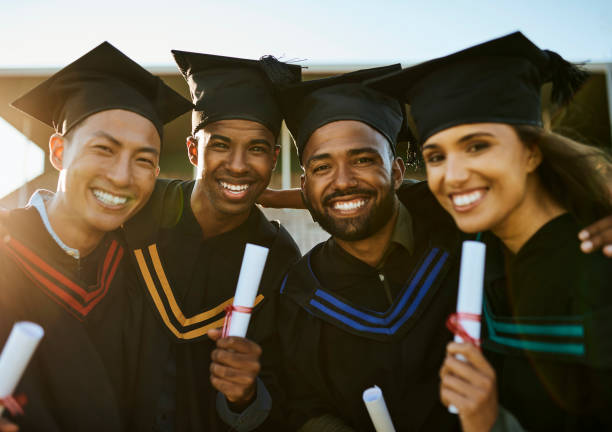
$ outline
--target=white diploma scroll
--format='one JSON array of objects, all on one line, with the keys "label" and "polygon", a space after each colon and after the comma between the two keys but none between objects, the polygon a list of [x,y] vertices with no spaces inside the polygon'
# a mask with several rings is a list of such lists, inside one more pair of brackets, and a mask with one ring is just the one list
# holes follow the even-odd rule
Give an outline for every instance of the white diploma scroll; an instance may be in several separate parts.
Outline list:
[{"label": "white diploma scroll", "polygon": [[389,413],[381,390],[378,386],[374,386],[365,390],[363,393],[363,399],[373,424],[377,432],[396,432]]},{"label": "white diploma scroll", "polygon": [[[486,245],[478,241],[464,241],[462,247],[457,306],[457,312],[470,314],[481,315],[482,311],[483,291],[486,249]],[[458,322],[472,338],[479,339],[481,330],[481,322],[472,320],[462,319],[459,317]],[[455,335],[454,342],[466,342],[459,335]],[[451,405],[448,411],[457,415],[457,408]],[[459,356],[459,359],[465,361],[465,357]]]},{"label": "white diploma scroll", "polygon": [[[255,300],[266,261],[269,249],[258,245],[247,243],[244,254],[234,300],[233,305],[252,308]],[[229,324],[228,336],[232,336],[245,337],[246,335],[251,314],[232,310],[231,320]]]},{"label": "white diploma scroll", "polygon": [[[43,328],[37,324],[25,321],[15,323],[0,356],[0,398],[4,398],[12,395],[24,372],[37,346],[44,334]],[[0,406],[0,416],[5,408]]]}]

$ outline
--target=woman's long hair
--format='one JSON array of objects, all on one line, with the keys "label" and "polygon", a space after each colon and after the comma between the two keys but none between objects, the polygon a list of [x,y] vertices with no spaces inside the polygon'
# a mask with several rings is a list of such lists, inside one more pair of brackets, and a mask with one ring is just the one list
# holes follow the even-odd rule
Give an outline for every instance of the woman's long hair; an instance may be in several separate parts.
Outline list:
[{"label": "woman's long hair", "polygon": [[537,146],[542,154],[542,162],[536,171],[544,187],[553,199],[575,217],[580,224],[587,225],[605,216],[612,214],[612,162],[610,156],[602,150],[595,147],[585,145],[563,136],[536,126],[520,125],[513,127],[521,141],[529,147]]}]

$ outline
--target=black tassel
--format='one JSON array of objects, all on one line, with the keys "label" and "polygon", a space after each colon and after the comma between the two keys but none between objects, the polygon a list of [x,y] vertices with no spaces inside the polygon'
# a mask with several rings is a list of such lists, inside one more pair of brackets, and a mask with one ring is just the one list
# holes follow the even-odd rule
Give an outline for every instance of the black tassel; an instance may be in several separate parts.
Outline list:
[{"label": "black tassel", "polygon": [[581,64],[573,64],[565,60],[558,53],[548,50],[543,50],[547,53],[549,60],[549,70],[550,74],[549,78],[553,85],[551,98],[553,103],[562,106],[570,102],[574,95],[584,83],[589,76],[589,73],[581,67]]},{"label": "black tassel", "polygon": [[300,76],[293,73],[292,69],[288,67],[283,63],[277,60],[274,56],[266,55],[259,59],[261,67],[266,74],[268,78],[274,86],[281,87],[299,82]]}]

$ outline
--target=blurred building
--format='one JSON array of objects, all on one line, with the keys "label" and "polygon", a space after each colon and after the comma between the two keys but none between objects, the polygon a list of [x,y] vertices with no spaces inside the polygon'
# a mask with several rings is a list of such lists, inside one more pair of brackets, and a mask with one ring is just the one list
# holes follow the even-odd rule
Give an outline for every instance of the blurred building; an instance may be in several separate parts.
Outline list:
[{"label": "blurred building", "polygon": [[[33,191],[39,188],[55,190],[58,174],[48,161],[48,139],[54,130],[10,107],[9,103],[53,74],[58,69],[0,69],[0,137],[9,135],[3,134],[2,128],[10,128],[14,137],[16,131],[24,137],[20,143],[1,142],[3,158],[12,158],[15,153],[15,146],[30,142],[44,151],[44,162],[36,161],[42,169],[38,175],[10,192],[0,193],[0,207],[11,208],[24,205]],[[570,106],[558,113],[551,113],[548,106],[544,106],[545,118],[551,122],[554,129],[579,140],[612,151],[612,63],[586,65],[591,75]],[[189,179],[193,177],[195,171],[186,158],[185,139],[190,132],[191,114],[185,114],[167,125],[164,130],[163,147],[160,164],[162,177]],[[315,225],[307,212],[298,210],[265,210],[269,217],[280,220],[294,236],[303,252],[328,236]],[[287,131],[284,127],[281,136],[281,155],[271,182],[271,188],[281,188],[298,187],[301,171],[296,152]],[[171,87],[188,98],[189,92],[186,83],[174,67],[151,67],[150,71],[158,75]],[[346,72],[375,65],[311,66],[303,71],[304,79],[314,79]],[[9,181],[5,174],[0,174],[0,185]],[[422,177],[422,173],[407,173],[414,177]],[[543,92],[549,92],[550,88],[544,87]],[[20,165],[25,162],[16,160]]]}]

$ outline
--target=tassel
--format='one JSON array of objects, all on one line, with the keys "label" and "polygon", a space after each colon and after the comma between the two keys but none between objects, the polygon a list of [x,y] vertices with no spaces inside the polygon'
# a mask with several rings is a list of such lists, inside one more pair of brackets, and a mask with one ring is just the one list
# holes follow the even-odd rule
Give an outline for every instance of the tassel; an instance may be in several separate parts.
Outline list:
[{"label": "tassel", "polygon": [[293,73],[292,69],[288,67],[283,63],[277,60],[274,56],[267,55],[258,59],[263,70],[273,85],[281,87],[290,85],[299,82],[300,78],[299,74]]},{"label": "tassel", "polygon": [[549,78],[553,85],[551,98],[553,103],[562,106],[570,102],[574,95],[584,83],[589,76],[589,73],[581,67],[584,64],[573,64],[565,60],[558,53],[548,50],[544,50],[549,59]]}]

